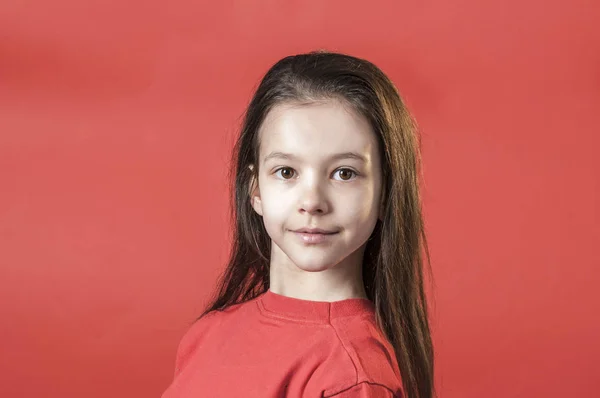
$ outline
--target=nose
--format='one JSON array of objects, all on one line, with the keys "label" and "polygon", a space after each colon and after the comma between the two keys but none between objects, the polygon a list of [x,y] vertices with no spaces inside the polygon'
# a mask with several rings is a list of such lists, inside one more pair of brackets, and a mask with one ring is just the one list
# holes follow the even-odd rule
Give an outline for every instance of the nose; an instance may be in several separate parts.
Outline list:
[{"label": "nose", "polygon": [[305,180],[301,186],[301,194],[299,204],[299,211],[302,213],[317,214],[321,214],[329,212],[329,205],[325,191],[325,189],[319,178],[315,174]]}]

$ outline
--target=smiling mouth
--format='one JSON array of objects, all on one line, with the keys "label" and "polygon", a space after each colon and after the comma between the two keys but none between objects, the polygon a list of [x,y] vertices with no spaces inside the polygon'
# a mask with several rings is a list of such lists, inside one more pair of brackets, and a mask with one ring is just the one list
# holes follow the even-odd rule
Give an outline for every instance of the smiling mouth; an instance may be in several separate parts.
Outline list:
[{"label": "smiling mouth", "polygon": [[338,232],[340,231],[323,230],[325,229],[317,228],[300,228],[302,229],[293,230],[291,231],[299,233],[318,234],[333,234]]},{"label": "smiling mouth", "polygon": [[302,242],[310,244],[316,244],[325,242],[331,239],[331,237],[336,235],[339,232],[323,233],[316,233],[298,232],[294,231],[294,233]]}]

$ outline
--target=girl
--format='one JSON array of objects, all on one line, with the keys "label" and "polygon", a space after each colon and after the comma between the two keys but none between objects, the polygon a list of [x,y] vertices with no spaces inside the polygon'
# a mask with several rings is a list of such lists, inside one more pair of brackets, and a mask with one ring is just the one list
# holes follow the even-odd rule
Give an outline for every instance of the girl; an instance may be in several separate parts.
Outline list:
[{"label": "girl", "polygon": [[162,398],[221,397],[335,397],[339,398],[382,397],[432,398],[433,394],[433,356],[423,279],[422,248],[429,259],[418,188],[419,164],[419,143],[414,122],[392,83],[379,68],[368,61],[343,54],[320,51],[283,58],[266,73],[249,105],[233,157],[235,199],[232,208],[233,248],[229,262],[212,302],[183,338],[178,349],[174,381]]}]

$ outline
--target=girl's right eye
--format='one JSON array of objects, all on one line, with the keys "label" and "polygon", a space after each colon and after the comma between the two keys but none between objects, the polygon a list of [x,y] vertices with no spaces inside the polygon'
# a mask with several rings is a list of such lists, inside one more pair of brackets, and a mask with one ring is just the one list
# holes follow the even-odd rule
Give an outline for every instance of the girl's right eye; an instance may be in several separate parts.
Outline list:
[{"label": "girl's right eye", "polygon": [[[275,173],[276,175],[281,171],[285,171],[287,172],[283,173],[282,174],[283,179],[290,179],[292,174],[293,174],[293,169],[292,169],[288,167],[284,167],[277,169]],[[286,178],[286,176],[289,176],[289,178]]]}]

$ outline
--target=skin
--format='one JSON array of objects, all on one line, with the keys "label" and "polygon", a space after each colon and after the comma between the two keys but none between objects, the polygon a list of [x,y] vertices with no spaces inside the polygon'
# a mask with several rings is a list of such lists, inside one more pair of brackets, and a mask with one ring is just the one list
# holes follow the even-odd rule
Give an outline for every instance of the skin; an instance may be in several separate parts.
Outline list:
[{"label": "skin", "polygon": [[[258,185],[254,187],[250,194],[253,209],[263,218],[265,227],[272,241],[270,272],[270,290],[275,293],[299,299],[330,302],[353,298],[366,298],[362,276],[362,262],[367,241],[382,213],[381,202],[382,179],[379,153],[375,135],[366,119],[338,101],[329,100],[307,104],[279,104],[268,113],[259,133],[260,145]],[[307,244],[293,231],[304,227],[310,227],[338,231],[323,243]],[[333,154],[352,152],[364,156],[364,162],[357,159],[332,159]],[[290,158],[274,157],[266,159],[273,151],[294,155]]]}]

